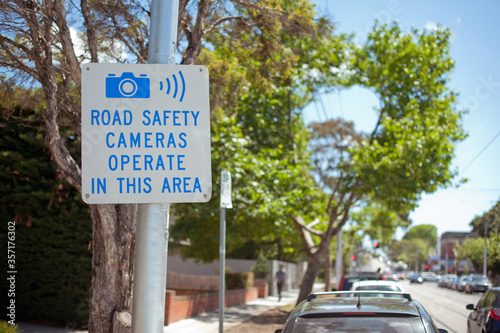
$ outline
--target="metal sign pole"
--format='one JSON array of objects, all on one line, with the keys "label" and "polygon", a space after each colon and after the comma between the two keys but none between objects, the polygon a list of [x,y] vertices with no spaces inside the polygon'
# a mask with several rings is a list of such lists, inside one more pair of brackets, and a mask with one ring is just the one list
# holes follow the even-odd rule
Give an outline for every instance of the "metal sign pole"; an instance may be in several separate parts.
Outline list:
[{"label": "metal sign pole", "polygon": [[219,261],[220,265],[219,274],[219,333],[223,333],[224,313],[225,287],[225,257],[226,219],[226,208],[232,208],[231,189],[231,176],[230,172],[226,170],[222,170],[221,175],[220,209],[220,257]]},{"label": "metal sign pole", "polygon": [[226,217],[226,208],[222,207],[220,209],[220,257],[219,261],[220,265],[219,272],[219,333],[223,333],[224,313],[225,286],[225,239]]},{"label": "metal sign pole", "polygon": [[[165,300],[168,242],[168,233],[169,203],[165,204],[142,204],[138,206],[133,296],[132,319],[132,333],[139,333],[148,332],[153,333],[161,333],[164,329]],[[175,64],[175,49],[177,41],[178,14],[179,0],[153,0],[151,7],[151,23],[149,47],[149,63],[168,64]]]}]

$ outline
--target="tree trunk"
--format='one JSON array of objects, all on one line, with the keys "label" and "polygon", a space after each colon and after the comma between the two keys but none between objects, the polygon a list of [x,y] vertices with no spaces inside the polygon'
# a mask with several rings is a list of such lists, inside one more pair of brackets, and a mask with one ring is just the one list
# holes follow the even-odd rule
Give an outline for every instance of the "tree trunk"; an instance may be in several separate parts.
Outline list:
[{"label": "tree trunk", "polygon": [[331,291],[331,283],[330,285],[332,266],[331,246],[331,242],[328,246],[325,257],[325,278],[324,276],[325,284],[325,290],[326,292]]},{"label": "tree trunk", "polygon": [[302,283],[300,289],[299,296],[296,304],[299,304],[302,300],[306,299],[309,294],[312,291],[314,282],[318,274],[319,269],[322,255],[322,251],[319,251],[314,254],[309,256],[307,262],[307,268],[303,278]]},{"label": "tree trunk", "polygon": [[90,211],[93,223],[93,248],[92,271],[92,282],[90,292],[90,302],[89,333],[98,332],[131,333],[131,315],[133,275],[135,244],[136,205],[90,205]]}]

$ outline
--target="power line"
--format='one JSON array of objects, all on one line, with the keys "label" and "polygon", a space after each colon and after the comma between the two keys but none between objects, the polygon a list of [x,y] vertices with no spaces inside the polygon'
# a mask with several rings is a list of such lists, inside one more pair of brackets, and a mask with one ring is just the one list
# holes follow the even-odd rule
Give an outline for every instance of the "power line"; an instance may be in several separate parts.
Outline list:
[{"label": "power line", "polygon": [[317,101],[314,101],[314,103],[316,110],[318,118],[318,122],[322,122],[320,112],[319,110]]},{"label": "power line", "polygon": [[327,111],[323,102],[322,93],[319,97],[320,102],[324,113],[326,120],[324,121],[328,121],[329,117],[327,113]]},{"label": "power line", "polygon": [[343,105],[342,107],[341,93],[340,89],[337,89],[338,97],[340,111],[342,118],[344,118]]},{"label": "power line", "polygon": [[496,139],[499,135],[500,137],[500,130],[486,145],[469,163],[462,169],[461,174],[463,174],[468,167],[486,150]]}]

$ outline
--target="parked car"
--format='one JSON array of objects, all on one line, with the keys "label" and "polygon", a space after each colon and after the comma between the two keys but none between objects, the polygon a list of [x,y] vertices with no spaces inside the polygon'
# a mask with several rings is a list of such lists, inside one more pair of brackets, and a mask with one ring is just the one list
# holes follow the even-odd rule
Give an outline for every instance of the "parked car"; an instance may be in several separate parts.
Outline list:
[{"label": "parked car", "polygon": [[487,289],[491,287],[491,284],[486,276],[482,275],[471,275],[468,280],[464,290],[466,293],[483,292],[487,290]]},{"label": "parked car", "polygon": [[399,276],[395,273],[391,271],[387,271],[380,274],[380,279],[382,280],[397,281],[399,280]]},{"label": "parked car", "polygon": [[[348,292],[337,292],[310,294],[308,298],[297,305],[286,321],[282,329],[276,330],[275,333],[335,332],[373,332],[388,333],[411,332],[446,333],[446,330],[438,329],[430,315],[419,302],[412,300],[410,294],[406,293],[385,292],[384,294],[392,297],[386,297],[360,296],[372,293],[378,294],[378,291],[350,291]],[[351,297],[337,297],[341,294],[359,293]]]},{"label": "parked car", "polygon": [[457,285],[456,289],[460,292],[463,292],[465,289],[466,284],[468,283],[469,277],[468,275],[465,275],[461,276],[457,284]]},{"label": "parked car", "polygon": [[440,276],[433,272],[422,272],[421,275],[424,282],[437,282]]},{"label": "parked car", "polygon": [[350,290],[356,291],[363,290],[380,291],[384,292],[385,291],[400,292],[404,292],[404,288],[399,282],[395,281],[381,280],[375,281],[366,280],[368,281],[362,281],[354,282]]},{"label": "parked car", "polygon": [[379,280],[381,275],[377,272],[368,272],[364,271],[366,272],[360,272],[356,274],[342,276],[341,280],[338,287],[337,288],[338,291],[343,291],[350,290],[354,282],[368,280]]},{"label": "parked car", "polygon": [[468,304],[466,308],[474,311],[469,314],[467,324],[467,333],[496,333],[500,332],[500,287],[495,287],[487,290],[478,302],[476,306],[473,304]]},{"label": "parked car", "polygon": [[423,281],[423,279],[421,275],[417,273],[414,273],[409,277],[410,283],[422,283]]},{"label": "parked car", "polygon": [[441,276],[440,276],[437,281],[439,287],[444,287],[449,288],[450,283],[453,279],[457,277],[457,275],[455,274],[446,274]]},{"label": "parked car", "polygon": [[460,277],[458,276],[454,278],[453,278],[452,282],[450,284],[449,288],[453,290],[457,290],[458,283],[460,279]]}]

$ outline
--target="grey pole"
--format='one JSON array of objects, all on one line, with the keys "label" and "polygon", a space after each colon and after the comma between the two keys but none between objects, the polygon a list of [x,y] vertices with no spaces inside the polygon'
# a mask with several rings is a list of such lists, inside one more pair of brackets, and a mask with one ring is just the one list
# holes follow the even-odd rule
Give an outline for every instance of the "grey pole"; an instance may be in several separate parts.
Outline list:
[{"label": "grey pole", "polygon": [[335,266],[336,286],[337,291],[340,285],[341,278],[343,274],[343,261],[342,250],[343,246],[342,241],[342,230],[340,230],[337,235],[337,244],[336,259]]},{"label": "grey pole", "polygon": [[178,22],[179,0],[153,0],[151,7],[151,26],[148,57],[149,57],[149,64],[174,64],[175,60],[178,26]]},{"label": "grey pole", "polygon": [[164,324],[165,297],[166,281],[168,225],[169,204],[139,204],[138,209],[134,278],[133,293],[132,322],[132,332],[136,333],[145,332],[158,333],[163,332]]},{"label": "grey pole", "polygon": [[224,313],[225,286],[225,236],[226,230],[225,232],[226,226],[226,208],[222,207],[220,209],[220,255],[219,262],[220,266],[219,273],[219,333],[223,333]]},{"label": "grey pole", "polygon": [[484,246],[483,265],[483,273],[486,277],[488,275],[487,272],[487,223],[485,219],[484,226]]},{"label": "grey pole", "polygon": [[[132,318],[132,333],[161,333],[164,329],[165,299],[167,265],[169,204],[157,204],[140,204],[138,208],[133,295]],[[179,0],[153,0],[151,7],[151,23],[149,47],[149,63],[170,64],[175,64],[175,49],[177,42],[178,16]]]}]

